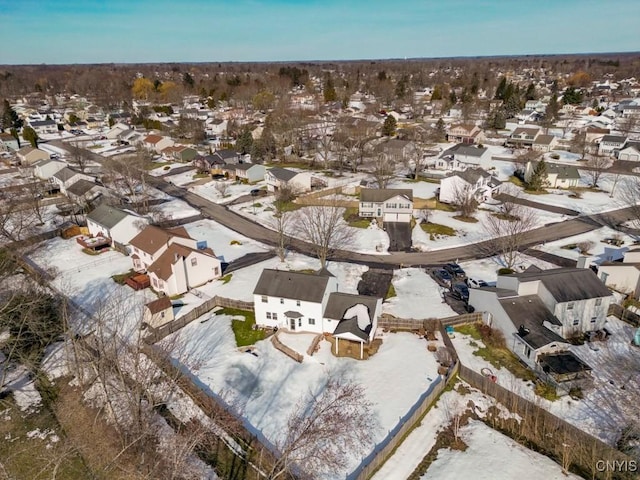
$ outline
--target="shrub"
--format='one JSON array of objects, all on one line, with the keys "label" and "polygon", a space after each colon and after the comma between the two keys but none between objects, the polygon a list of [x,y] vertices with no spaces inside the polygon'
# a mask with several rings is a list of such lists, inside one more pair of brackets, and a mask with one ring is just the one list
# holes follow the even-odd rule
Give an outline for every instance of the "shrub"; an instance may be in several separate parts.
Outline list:
[{"label": "shrub", "polygon": [[240,241],[236,240],[232,240],[231,242],[230,240],[230,245],[242,245],[242,243]]},{"label": "shrub", "polygon": [[481,338],[485,345],[496,348],[506,348],[506,344],[505,339],[503,333],[499,330],[492,328],[488,325],[484,324],[480,324],[478,328]]},{"label": "shrub", "polygon": [[588,254],[589,251],[595,246],[595,242],[591,241],[585,241],[577,243],[577,247],[579,250],[581,254]]},{"label": "shrub", "polygon": [[556,153],[552,153],[550,156],[551,158],[556,160],[559,159],[560,159],[560,155]]},{"label": "shrub", "polygon": [[509,268],[500,268],[498,271],[498,275],[506,275],[514,273],[514,270],[513,270]]},{"label": "shrub", "polygon": [[537,382],[534,390],[537,395],[550,401],[554,401],[559,398],[557,394],[555,386],[549,383],[541,382]]}]

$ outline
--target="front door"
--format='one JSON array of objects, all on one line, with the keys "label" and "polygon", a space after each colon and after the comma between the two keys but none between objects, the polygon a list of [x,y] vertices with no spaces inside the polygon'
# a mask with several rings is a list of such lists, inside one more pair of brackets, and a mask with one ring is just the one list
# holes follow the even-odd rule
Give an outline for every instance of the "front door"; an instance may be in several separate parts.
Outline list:
[{"label": "front door", "polygon": [[295,330],[295,327],[296,323],[295,318],[291,318],[289,319],[290,325],[290,330],[293,331]]}]

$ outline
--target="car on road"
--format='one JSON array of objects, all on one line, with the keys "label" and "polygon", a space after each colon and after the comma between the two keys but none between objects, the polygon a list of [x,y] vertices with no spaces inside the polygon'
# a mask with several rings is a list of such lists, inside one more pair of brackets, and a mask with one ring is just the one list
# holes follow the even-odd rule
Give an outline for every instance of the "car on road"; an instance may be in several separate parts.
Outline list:
[{"label": "car on road", "polygon": [[473,288],[477,288],[490,286],[483,280],[471,278],[467,278],[466,281],[468,287]]},{"label": "car on road", "polygon": [[452,284],[452,278],[450,274],[445,270],[441,268],[436,269],[432,269],[430,273],[432,277],[438,284],[447,288],[450,288]]},{"label": "car on road", "polygon": [[452,287],[451,289],[453,294],[459,298],[461,300],[465,302],[468,302],[469,298],[469,290],[466,284],[459,282],[461,283],[455,283]]},{"label": "car on road", "polygon": [[464,278],[467,276],[466,275],[463,269],[456,263],[446,263],[443,268],[453,277],[456,278]]}]

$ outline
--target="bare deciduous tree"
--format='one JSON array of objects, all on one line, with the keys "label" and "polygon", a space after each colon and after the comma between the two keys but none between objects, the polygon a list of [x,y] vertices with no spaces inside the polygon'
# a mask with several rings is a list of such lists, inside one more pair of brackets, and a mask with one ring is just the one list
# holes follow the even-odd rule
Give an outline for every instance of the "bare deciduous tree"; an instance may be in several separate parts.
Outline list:
[{"label": "bare deciduous tree", "polygon": [[331,204],[326,206],[314,206],[306,207],[296,212],[295,227],[300,233],[300,238],[312,244],[316,255],[320,261],[323,268],[325,267],[328,257],[335,251],[339,249],[346,249],[352,244],[354,236],[353,230],[342,217],[343,207],[338,206],[336,202],[331,202]]},{"label": "bare deciduous tree", "polygon": [[281,455],[267,474],[268,479],[277,479],[286,474],[296,475],[303,474],[305,478],[314,479],[329,473],[334,474],[348,465],[349,457],[345,452],[354,455],[363,454],[370,446],[376,426],[373,419],[371,402],[367,401],[364,389],[361,385],[349,382],[342,377],[336,378],[330,377],[320,392],[304,395],[297,403],[287,422],[286,430],[279,441],[274,442]]},{"label": "bare deciduous tree", "polygon": [[77,142],[71,142],[68,146],[68,150],[70,155],[70,159],[72,163],[76,165],[79,170],[84,173],[86,169],[88,161],[88,157],[87,153],[84,148],[80,147]]},{"label": "bare deciduous tree", "polygon": [[466,183],[463,185],[459,182],[455,184],[453,192],[453,205],[455,205],[459,211],[461,216],[466,217],[472,217],[478,206],[478,202],[474,195],[474,190],[470,185]]},{"label": "bare deciduous tree", "polygon": [[589,181],[590,187],[595,188],[598,186],[598,183],[603,174],[605,170],[609,167],[610,161],[605,155],[597,153],[592,153],[587,163],[587,169],[584,170],[584,174]]},{"label": "bare deciduous tree", "polygon": [[226,197],[229,188],[229,184],[225,181],[217,181],[215,185],[215,190],[219,193],[222,198]]},{"label": "bare deciduous tree", "polygon": [[534,228],[536,223],[536,216],[533,210],[513,202],[504,202],[502,212],[486,216],[483,228],[490,238],[489,244],[492,251],[496,253],[504,267],[512,269],[517,262],[519,249],[524,245],[528,232]]},{"label": "bare deciduous tree", "polygon": [[392,157],[384,153],[378,153],[374,159],[372,174],[379,188],[382,189],[386,189],[390,181],[394,177],[395,171],[395,163]]}]

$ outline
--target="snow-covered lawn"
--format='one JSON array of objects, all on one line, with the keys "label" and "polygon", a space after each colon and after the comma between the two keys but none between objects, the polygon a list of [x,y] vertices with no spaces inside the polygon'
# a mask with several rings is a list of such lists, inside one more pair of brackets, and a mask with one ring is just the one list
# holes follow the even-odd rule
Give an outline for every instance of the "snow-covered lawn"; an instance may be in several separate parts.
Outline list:
[{"label": "snow-covered lawn", "polygon": [[308,355],[306,354],[307,350],[316,336],[316,334],[310,333],[294,333],[282,331],[278,334],[278,339],[285,345],[304,356]]},{"label": "snow-covered lawn", "polygon": [[[82,248],[74,238],[66,240],[58,237],[37,245],[27,256],[44,269],[52,268],[55,274],[52,286],[70,298],[86,312],[92,314],[100,312],[105,308],[118,317],[118,321],[123,323],[120,326],[128,331],[132,331],[139,326],[142,304],[157,298],[150,290],[134,292],[129,286],[121,286],[111,279],[112,275],[128,272],[132,267],[131,259],[113,250],[94,256],[83,253]],[[77,325],[81,330],[89,325]]]},{"label": "snow-covered lawn", "polygon": [[218,258],[225,262],[230,262],[239,258],[249,253],[269,251],[270,247],[247,237],[243,236],[216,222],[211,220],[201,220],[183,225],[183,226],[193,238],[199,241],[206,240],[208,247],[212,249]]},{"label": "snow-covered lawn", "polygon": [[185,202],[179,199],[175,199],[170,201],[153,206],[153,210],[164,219],[169,220],[173,220],[191,217],[200,214],[200,211],[190,206]]},{"label": "snow-covered lawn", "polygon": [[[476,260],[460,262],[460,265],[466,273],[467,277],[477,280],[483,280],[491,284],[497,282],[497,271],[504,266],[498,257],[490,257]],[[534,265],[544,270],[554,268],[558,268],[557,265],[530,256],[523,254],[519,254],[519,260],[515,266],[515,271],[524,270],[530,266]]]},{"label": "snow-covered lawn", "polygon": [[[226,204],[242,196],[250,194],[251,190],[258,189],[267,184],[263,181],[252,184],[237,183],[231,180],[213,180],[206,183],[189,187],[190,191],[212,202],[220,204]],[[259,203],[263,202],[264,197],[256,197],[254,202]],[[225,187],[224,197],[219,191]]]},{"label": "snow-covered lawn", "polygon": [[[489,237],[483,226],[486,222],[485,218],[492,213],[486,210],[480,210],[475,212],[474,217],[479,221],[475,222],[466,222],[454,218],[460,212],[448,212],[437,210],[433,210],[429,212],[429,222],[435,224],[444,225],[455,230],[456,234],[452,236],[436,234],[434,240],[431,240],[429,234],[423,231],[421,226],[418,223],[414,228],[412,234],[413,247],[420,251],[429,251],[462,246],[487,240]],[[563,220],[563,215],[557,214],[536,209],[532,209],[535,215],[535,223],[533,228],[544,226],[546,224],[556,222]],[[488,204],[481,207],[493,210],[496,209]]]},{"label": "snow-covered lawn", "polygon": [[[297,401],[308,392],[320,390],[329,375],[343,376],[364,386],[369,400],[374,404],[374,420],[379,424],[375,431],[375,440],[379,442],[409,409],[437,376],[437,364],[434,354],[427,350],[425,340],[408,333],[391,333],[384,336],[382,345],[378,353],[366,361],[334,357],[330,351],[330,343],[322,341],[318,352],[312,357],[305,356],[304,362],[300,365],[275,349],[269,339],[256,343],[254,352],[257,356],[239,351],[236,347],[229,316],[218,315],[203,323],[196,321],[175,334],[181,347],[190,357],[188,363],[194,376],[215,394],[221,395],[245,417],[251,428],[273,442],[284,434],[287,418]],[[348,472],[335,472],[334,478],[342,478],[357,466],[361,458],[351,458]]]},{"label": "snow-covered lawn", "polygon": [[394,271],[392,283],[397,296],[388,299],[383,304],[383,311],[400,318],[413,318],[417,319],[430,318],[447,318],[456,314],[443,299],[442,288],[421,268],[406,268]]},{"label": "snow-covered lawn", "polygon": [[[551,242],[547,242],[543,245],[538,245],[536,249],[563,257],[576,260],[579,258],[580,254],[578,247],[570,249],[562,247],[581,244],[590,245],[588,256],[591,257],[593,263],[599,264],[606,261],[614,261],[621,258],[627,250],[634,247],[635,238],[608,227],[604,227],[586,233]],[[608,238],[619,238],[625,243],[619,247],[602,242]]]},{"label": "snow-covered lawn", "polygon": [[168,174],[174,169],[183,167],[186,165],[183,163],[177,163],[179,162],[171,163],[166,163],[161,160],[157,160],[153,163],[155,163],[159,166],[148,171],[149,174],[156,177]]},{"label": "snow-covered lawn", "polygon": [[440,450],[436,459],[430,466],[423,480],[456,480],[469,477],[473,471],[472,477],[476,480],[498,480],[531,479],[560,480],[582,478],[576,475],[563,473],[561,466],[550,459],[519,444],[512,439],[492,429],[480,421],[470,420],[469,424],[461,428],[461,437],[468,447],[464,452],[457,450]]},{"label": "snow-covered lawn", "polygon": [[483,367],[491,369],[496,376],[498,384],[533,402],[588,433],[610,444],[614,443],[621,430],[631,418],[637,417],[637,406],[635,400],[640,392],[640,383],[637,377],[630,374],[627,378],[620,374],[622,365],[626,361],[634,362],[636,370],[640,362],[640,351],[630,345],[635,329],[614,317],[609,316],[605,328],[612,334],[606,342],[596,342],[591,345],[599,350],[594,350],[587,344],[580,346],[571,346],[569,349],[593,368],[592,377],[594,381],[594,386],[583,391],[584,399],[575,400],[566,395],[555,401],[549,401],[537,396],[533,390],[533,383],[524,381],[516,377],[506,369],[497,369],[488,362],[472,353],[484,346],[481,340],[474,340],[469,336],[457,332],[452,340],[462,364],[480,373]]},{"label": "snow-covered lawn", "polygon": [[194,178],[197,172],[194,166],[193,169],[173,175],[173,173],[164,178],[168,182],[178,186],[185,186],[197,180],[197,178]]},{"label": "snow-covered lawn", "polygon": [[441,186],[437,183],[433,183],[424,181],[413,182],[400,180],[395,179],[389,183],[388,188],[401,189],[412,189],[414,198],[428,199],[432,198],[436,195],[435,191]]}]

